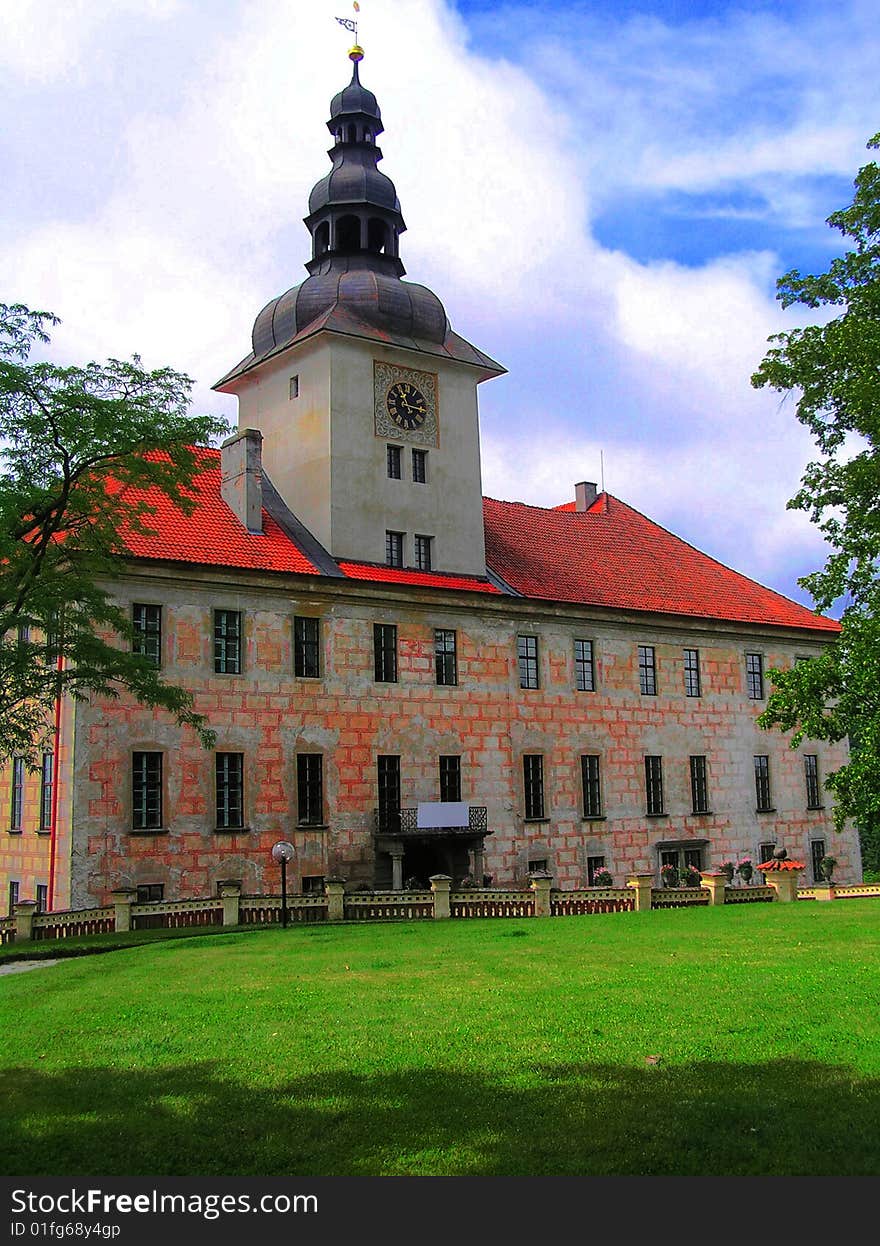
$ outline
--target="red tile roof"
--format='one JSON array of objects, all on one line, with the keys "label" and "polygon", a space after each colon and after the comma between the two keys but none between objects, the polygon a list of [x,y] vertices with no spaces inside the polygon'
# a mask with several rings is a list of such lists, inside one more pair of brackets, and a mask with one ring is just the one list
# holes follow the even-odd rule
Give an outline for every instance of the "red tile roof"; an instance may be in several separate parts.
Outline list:
[{"label": "red tile roof", "polygon": [[586,512],[575,512],[573,504],[551,509],[484,498],[487,560],[493,572],[526,597],[627,610],[671,614],[737,622],[802,628],[829,633],[839,631],[839,623],[817,614],[717,562],[614,497],[603,492]]},{"label": "red tile roof", "polygon": [[263,510],[263,533],[250,533],[222,500],[220,493],[220,458],[218,449],[199,449],[206,467],[195,476],[193,491],[197,499],[194,511],[188,517],[158,489],[137,491],[137,499],[144,498],[156,513],[143,517],[146,525],[155,530],[155,535],[146,535],[123,528],[120,532],[125,548],[137,557],[260,570],[317,574],[317,568]]},{"label": "red tile roof", "polygon": [[359,580],[415,586],[444,588],[487,593],[499,593],[499,589],[489,581],[478,577],[465,576],[439,572],[427,572],[411,569],[390,567],[385,565],[347,561],[340,561],[338,565],[347,577]]}]

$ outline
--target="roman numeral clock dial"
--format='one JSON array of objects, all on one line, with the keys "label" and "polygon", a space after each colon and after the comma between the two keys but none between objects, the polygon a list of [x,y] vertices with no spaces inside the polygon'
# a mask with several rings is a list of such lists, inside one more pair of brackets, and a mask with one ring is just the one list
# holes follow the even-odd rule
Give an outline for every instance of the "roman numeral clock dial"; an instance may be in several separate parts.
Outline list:
[{"label": "roman numeral clock dial", "polygon": [[436,374],[404,367],[393,363],[374,360],[375,436],[385,439],[409,441],[415,444],[429,446],[439,444],[438,413],[438,379]]},{"label": "roman numeral clock dial", "polygon": [[424,424],[427,414],[427,401],[424,394],[412,383],[400,381],[391,386],[386,396],[386,404],[389,415],[397,426],[409,431],[419,428]]}]

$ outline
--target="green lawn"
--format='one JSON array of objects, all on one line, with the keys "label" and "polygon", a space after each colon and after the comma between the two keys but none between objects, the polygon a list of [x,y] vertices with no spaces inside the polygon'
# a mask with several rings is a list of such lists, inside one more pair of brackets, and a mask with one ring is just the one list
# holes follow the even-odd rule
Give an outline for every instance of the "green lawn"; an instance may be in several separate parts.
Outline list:
[{"label": "green lawn", "polygon": [[3,1105],[3,1167],[8,1174],[257,1174],[879,1174],[880,1161],[880,901],[856,900],[549,919],[303,927],[164,941],[0,978],[0,1083]]}]

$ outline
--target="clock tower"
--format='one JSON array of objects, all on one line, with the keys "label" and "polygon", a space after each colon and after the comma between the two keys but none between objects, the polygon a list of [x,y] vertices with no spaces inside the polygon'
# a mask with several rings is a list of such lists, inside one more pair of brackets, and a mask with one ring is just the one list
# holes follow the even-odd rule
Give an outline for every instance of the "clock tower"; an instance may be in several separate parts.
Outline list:
[{"label": "clock tower", "polygon": [[352,81],[330,102],[331,171],[312,188],[305,222],[313,240],[306,280],[266,304],[253,325],[252,352],[214,387],[239,397],[239,428],[261,431],[263,469],[290,510],[335,559],[482,576],[486,574],[476,386],[505,369],[451,330],[442,302],[427,288],[402,280],[405,270],[399,256],[399,238],[406,228],[393,182],[377,168],[382,155],[376,141],[383,129],[377,98],[359,82],[360,47],[354,47]]}]

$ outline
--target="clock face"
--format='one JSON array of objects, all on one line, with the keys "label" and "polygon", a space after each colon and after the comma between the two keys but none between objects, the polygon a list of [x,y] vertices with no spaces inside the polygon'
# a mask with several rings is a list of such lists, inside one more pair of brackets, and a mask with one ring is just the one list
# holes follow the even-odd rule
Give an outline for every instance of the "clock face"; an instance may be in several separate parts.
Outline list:
[{"label": "clock face", "polygon": [[417,386],[407,381],[398,381],[387,390],[386,405],[389,416],[399,428],[409,430],[419,429],[424,423],[428,412],[427,398]]}]

